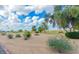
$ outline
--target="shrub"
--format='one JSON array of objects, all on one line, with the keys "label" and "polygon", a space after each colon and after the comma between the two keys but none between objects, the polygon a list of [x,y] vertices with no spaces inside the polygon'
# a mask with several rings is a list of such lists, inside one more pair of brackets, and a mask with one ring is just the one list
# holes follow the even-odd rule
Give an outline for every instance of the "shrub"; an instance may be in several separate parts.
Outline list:
[{"label": "shrub", "polygon": [[21,37],[21,35],[20,34],[16,34],[16,37]]},{"label": "shrub", "polygon": [[31,34],[28,30],[26,33],[25,31],[23,35],[25,40],[28,40],[26,39],[30,38]]},{"label": "shrub", "polygon": [[38,29],[39,32],[42,32],[43,30],[42,26],[41,28],[40,26]]},{"label": "shrub", "polygon": [[39,33],[39,31],[35,31],[35,33]]},{"label": "shrub", "polygon": [[19,30],[19,32],[22,32],[24,30]]},{"label": "shrub", "polygon": [[28,38],[32,35],[31,34],[30,32],[26,32],[27,39]]},{"label": "shrub", "polygon": [[69,32],[65,33],[66,37],[73,39],[79,39],[79,32]]},{"label": "shrub", "polygon": [[39,32],[37,31],[35,31],[35,35],[39,35]]},{"label": "shrub", "polygon": [[63,31],[59,31],[59,33],[65,33]]},{"label": "shrub", "polygon": [[12,33],[11,35],[10,33],[8,36],[9,39],[12,39],[13,37]]},{"label": "shrub", "polygon": [[59,39],[50,39],[48,42],[50,47],[53,48],[54,48],[60,53],[65,53],[73,49],[72,48],[72,47],[67,40]]},{"label": "shrub", "polygon": [[6,33],[1,33],[1,35],[6,35]]}]

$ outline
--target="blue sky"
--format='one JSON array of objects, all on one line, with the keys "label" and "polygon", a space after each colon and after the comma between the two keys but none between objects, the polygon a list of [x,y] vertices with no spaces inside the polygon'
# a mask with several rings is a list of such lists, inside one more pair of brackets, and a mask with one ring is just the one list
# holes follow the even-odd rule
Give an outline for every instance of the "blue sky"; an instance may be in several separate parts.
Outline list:
[{"label": "blue sky", "polygon": [[[17,30],[21,29],[26,30],[31,30],[32,26],[34,25],[38,27],[38,25],[39,27],[41,23],[45,21],[45,15],[48,13],[53,13],[54,7],[55,6],[49,5],[0,5],[0,30],[4,31],[11,30]],[[50,24],[48,23],[49,28],[50,30],[54,29],[58,29],[56,28],[52,28],[52,24]]]}]

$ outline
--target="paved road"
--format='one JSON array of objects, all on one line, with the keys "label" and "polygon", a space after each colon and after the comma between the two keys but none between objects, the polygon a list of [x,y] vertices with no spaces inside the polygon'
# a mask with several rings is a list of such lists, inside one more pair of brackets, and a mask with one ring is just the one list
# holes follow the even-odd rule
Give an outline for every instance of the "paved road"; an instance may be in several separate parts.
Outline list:
[{"label": "paved road", "polygon": [[0,54],[7,54],[7,52],[5,48],[3,47],[5,46],[0,45]]}]

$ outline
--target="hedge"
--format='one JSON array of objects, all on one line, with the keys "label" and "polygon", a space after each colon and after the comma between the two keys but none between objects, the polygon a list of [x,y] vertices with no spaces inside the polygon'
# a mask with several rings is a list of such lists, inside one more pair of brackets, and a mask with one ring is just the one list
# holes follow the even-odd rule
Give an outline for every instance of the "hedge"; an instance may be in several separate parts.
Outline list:
[{"label": "hedge", "polygon": [[65,33],[66,37],[73,39],[79,39],[79,32],[69,32]]}]

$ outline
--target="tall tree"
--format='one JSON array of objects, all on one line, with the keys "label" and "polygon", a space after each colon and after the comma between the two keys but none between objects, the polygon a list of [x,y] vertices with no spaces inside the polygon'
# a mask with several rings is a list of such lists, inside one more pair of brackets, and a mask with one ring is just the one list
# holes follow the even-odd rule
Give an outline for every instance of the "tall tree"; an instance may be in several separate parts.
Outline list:
[{"label": "tall tree", "polygon": [[66,32],[67,30],[66,31],[67,27],[69,30],[67,31],[71,30],[69,31],[75,31],[75,29],[78,30],[79,26],[79,6],[64,6],[62,9],[60,6],[56,6],[54,9],[54,14],[53,15],[54,19],[57,23],[59,27],[62,27]]}]

